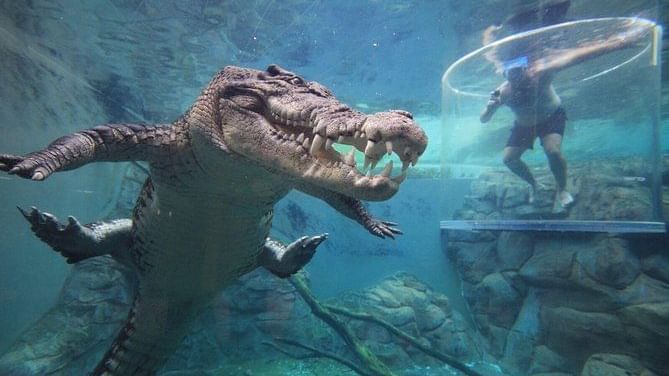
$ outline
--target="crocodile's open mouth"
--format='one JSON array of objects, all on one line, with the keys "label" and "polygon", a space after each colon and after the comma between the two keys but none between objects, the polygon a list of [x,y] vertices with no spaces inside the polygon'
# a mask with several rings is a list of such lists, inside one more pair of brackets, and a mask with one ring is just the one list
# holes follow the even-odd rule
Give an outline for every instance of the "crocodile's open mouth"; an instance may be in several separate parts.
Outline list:
[{"label": "crocodile's open mouth", "polygon": [[[385,132],[383,121],[394,120],[414,124],[409,113],[398,111],[383,113],[387,119],[376,119],[374,114],[367,116],[353,112],[347,108],[341,111],[312,109],[299,112],[290,110],[271,99],[266,104],[265,118],[271,126],[271,137],[284,148],[290,148],[299,155],[302,175],[306,179],[319,180],[325,185],[331,185],[335,177],[345,177],[348,183],[361,190],[367,189],[377,192],[366,199],[384,199],[393,195],[406,178],[409,167],[416,164],[425,147],[425,143],[416,142],[398,132]],[[380,164],[386,155],[391,156],[396,153],[401,165],[394,169],[392,157],[384,164]],[[376,170],[377,165],[384,166]],[[356,158],[356,153],[363,155]]]}]

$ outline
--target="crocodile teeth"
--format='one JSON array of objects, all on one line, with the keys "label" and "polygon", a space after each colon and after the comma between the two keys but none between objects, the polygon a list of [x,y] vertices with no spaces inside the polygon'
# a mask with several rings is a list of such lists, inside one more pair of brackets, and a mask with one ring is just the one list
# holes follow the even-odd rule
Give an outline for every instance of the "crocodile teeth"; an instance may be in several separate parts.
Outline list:
[{"label": "crocodile teeth", "polygon": [[323,146],[325,142],[325,138],[318,134],[315,134],[314,137],[310,150],[310,154],[315,155],[317,151],[319,151]]},{"label": "crocodile teeth", "polygon": [[305,173],[306,176],[311,176],[315,175],[317,169],[317,165],[316,164],[312,164],[309,168]]},{"label": "crocodile teeth", "polygon": [[407,172],[405,171],[404,170],[401,174],[395,177],[391,178],[391,180],[398,184],[402,183],[406,178],[407,176]]},{"label": "crocodile teeth", "polygon": [[290,136],[290,140],[292,141],[296,140],[296,138],[295,134],[291,134]]},{"label": "crocodile teeth", "polygon": [[333,140],[329,138],[328,139],[327,137],[325,146],[326,150],[327,150],[331,149],[333,144],[334,144],[334,140]]},{"label": "crocodile teeth", "polygon": [[309,137],[305,138],[302,144],[302,145],[305,149],[309,149],[310,144],[309,142],[309,138],[307,138]]},{"label": "crocodile teeth", "polygon": [[352,147],[351,151],[344,156],[344,161],[347,165],[351,166],[355,166],[355,149],[353,148]]},{"label": "crocodile teeth", "polygon": [[386,144],[386,150],[388,155],[392,155],[393,149],[393,145],[391,141],[386,141],[385,146]]},{"label": "crocodile teeth", "polygon": [[354,136],[354,138],[359,138],[360,136],[360,131],[355,131]]},{"label": "crocodile teeth", "polygon": [[390,175],[392,171],[393,166],[393,162],[391,159],[385,166],[383,170],[380,175],[387,178],[391,176]]},{"label": "crocodile teeth", "polygon": [[319,120],[315,128],[314,133],[325,135],[327,126],[325,121],[323,120]]},{"label": "crocodile teeth", "polygon": [[338,139],[337,142],[339,143],[343,143],[344,139],[344,137],[345,136],[341,135],[337,137],[339,138]]},{"label": "crocodile teeth", "polygon": [[371,158],[370,158],[366,155],[365,154],[363,169],[363,171],[367,170],[367,169],[371,163],[372,162]]},{"label": "crocodile teeth", "polygon": [[403,161],[402,164],[402,172],[406,171],[409,167],[410,163],[410,161]]},{"label": "crocodile teeth", "polygon": [[374,148],[375,144],[375,142],[368,140],[367,144],[364,151],[365,155],[371,156],[372,154],[372,149]]},{"label": "crocodile teeth", "polygon": [[296,140],[298,143],[302,143],[303,142],[305,138],[304,133],[300,133],[297,138]]}]

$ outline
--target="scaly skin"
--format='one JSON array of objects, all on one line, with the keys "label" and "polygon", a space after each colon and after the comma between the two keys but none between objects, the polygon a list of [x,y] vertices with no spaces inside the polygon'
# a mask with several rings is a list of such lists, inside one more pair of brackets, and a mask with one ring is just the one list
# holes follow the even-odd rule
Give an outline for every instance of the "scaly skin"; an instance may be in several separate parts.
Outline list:
[{"label": "scaly skin", "polygon": [[[57,139],[45,149],[22,156],[0,155],[0,170],[33,180],[43,180],[56,172],[74,169],[85,164],[100,161],[147,161],[151,173],[139,196],[132,218],[129,237],[111,231],[129,251],[121,258],[132,265],[138,274],[139,291],[129,317],[114,343],[93,372],[97,375],[148,375],[156,372],[188,332],[189,323],[217,292],[240,276],[263,264],[283,259],[284,252],[274,252],[269,261],[264,253],[275,203],[293,188],[323,199],[343,214],[359,222],[374,235],[385,237],[399,233],[394,224],[371,218],[359,200],[384,200],[394,196],[406,175],[406,168],[416,163],[426,147],[427,137],[406,111],[389,111],[366,116],[343,105],[322,85],[304,79],[277,66],[270,66],[265,72],[229,66],[217,74],[188,111],[171,125],[149,126],[130,124],[103,125]],[[331,147],[335,143],[350,144],[365,154],[365,167],[376,164],[385,153],[397,153],[403,164],[401,174],[392,178],[391,163],[379,175],[365,174],[358,170],[351,155],[341,155]],[[93,252],[113,252],[113,245]],[[305,260],[297,256],[298,264]]]}]

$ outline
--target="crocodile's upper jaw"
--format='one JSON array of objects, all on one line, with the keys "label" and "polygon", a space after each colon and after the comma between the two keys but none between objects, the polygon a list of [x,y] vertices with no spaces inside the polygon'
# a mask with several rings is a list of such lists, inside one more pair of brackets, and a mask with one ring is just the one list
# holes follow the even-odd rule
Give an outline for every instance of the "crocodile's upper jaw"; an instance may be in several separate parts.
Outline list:
[{"label": "crocodile's upper jaw", "polygon": [[[427,138],[422,129],[413,121],[410,113],[402,111],[390,111],[368,115],[352,110],[338,101],[326,88],[315,82],[308,82],[292,73],[271,65],[266,72],[233,67],[226,67],[210,86],[216,86],[217,90],[219,143],[225,150],[242,156],[260,165],[274,173],[305,184],[311,184],[362,200],[384,200],[394,195],[405,178],[407,167],[415,165],[426,148]],[[390,161],[379,174],[365,173],[369,167],[373,168],[387,154],[396,153],[402,163],[401,172],[391,176],[393,167]],[[356,166],[353,148],[364,153],[364,165],[361,172]],[[342,155],[332,147],[336,144],[352,145],[351,152]]]}]

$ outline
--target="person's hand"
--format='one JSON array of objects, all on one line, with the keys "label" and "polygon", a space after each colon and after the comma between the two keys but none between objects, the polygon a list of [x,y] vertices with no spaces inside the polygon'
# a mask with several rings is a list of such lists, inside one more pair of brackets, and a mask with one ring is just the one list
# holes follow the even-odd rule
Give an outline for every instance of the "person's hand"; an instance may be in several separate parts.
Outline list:
[{"label": "person's hand", "polygon": [[501,105],[501,101],[500,90],[495,90],[490,93],[490,97],[487,103],[488,108],[489,107],[496,107],[500,105]]}]

